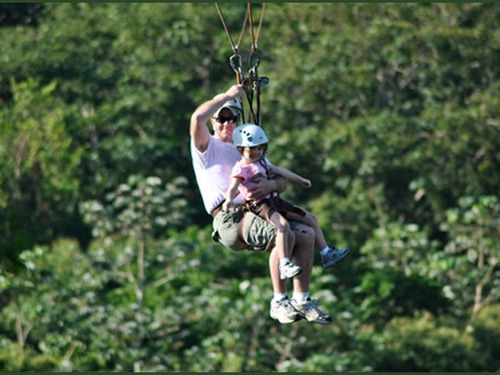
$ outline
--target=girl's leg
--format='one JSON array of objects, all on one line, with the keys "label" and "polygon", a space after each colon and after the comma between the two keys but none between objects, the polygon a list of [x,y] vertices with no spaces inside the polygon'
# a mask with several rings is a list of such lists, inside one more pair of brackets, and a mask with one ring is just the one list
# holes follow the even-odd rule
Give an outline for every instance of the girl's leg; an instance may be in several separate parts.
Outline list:
[{"label": "girl's leg", "polygon": [[[287,293],[287,285],[285,280],[281,279],[280,275],[279,266],[280,259],[282,259],[279,254],[278,248],[275,243],[275,247],[271,250],[269,258],[269,265],[272,282],[274,295]],[[287,235],[288,241],[291,246],[295,246],[295,236],[294,232],[290,230]],[[305,280],[308,281],[309,279]],[[310,279],[310,273],[309,276]]]},{"label": "girl's leg", "polygon": [[281,280],[294,277],[301,273],[302,271],[301,267],[294,264],[289,258],[292,252],[289,246],[294,245],[295,240],[290,243],[288,242],[289,237],[292,232],[289,223],[282,215],[277,212],[272,212],[268,219],[277,227],[276,248],[280,250],[279,269]]},{"label": "girl's leg", "polygon": [[280,259],[284,258],[289,257],[290,253],[290,245],[288,239],[288,234],[290,231],[289,223],[283,216],[276,211],[274,211],[269,217],[269,221],[277,228],[276,241],[276,248],[278,251],[278,255]]}]

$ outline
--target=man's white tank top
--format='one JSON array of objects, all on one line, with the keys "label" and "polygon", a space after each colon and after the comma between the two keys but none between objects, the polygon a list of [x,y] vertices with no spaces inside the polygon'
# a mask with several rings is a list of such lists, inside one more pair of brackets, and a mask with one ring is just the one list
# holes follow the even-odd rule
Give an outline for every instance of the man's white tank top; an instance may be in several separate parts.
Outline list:
[{"label": "man's white tank top", "polygon": [[[224,201],[230,185],[231,173],[233,167],[241,156],[235,147],[230,143],[223,142],[217,139],[212,135],[209,140],[207,149],[203,152],[197,150],[192,139],[190,145],[194,171],[204,204],[206,210],[210,215],[211,211]],[[235,204],[243,203],[243,198],[241,194],[235,198]]]}]

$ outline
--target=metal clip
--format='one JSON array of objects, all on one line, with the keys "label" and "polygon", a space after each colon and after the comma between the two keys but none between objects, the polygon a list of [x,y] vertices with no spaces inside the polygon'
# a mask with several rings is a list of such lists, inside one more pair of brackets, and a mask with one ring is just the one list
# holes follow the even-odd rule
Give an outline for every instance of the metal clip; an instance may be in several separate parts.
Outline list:
[{"label": "metal clip", "polygon": [[241,68],[242,62],[241,57],[239,54],[235,53],[229,59],[230,64],[233,70],[236,74],[238,83],[242,83],[244,80],[244,76]]},{"label": "metal clip", "polygon": [[260,63],[260,57],[255,53],[253,52],[249,54],[248,61],[248,66],[249,66],[251,70],[255,71],[259,65]]}]

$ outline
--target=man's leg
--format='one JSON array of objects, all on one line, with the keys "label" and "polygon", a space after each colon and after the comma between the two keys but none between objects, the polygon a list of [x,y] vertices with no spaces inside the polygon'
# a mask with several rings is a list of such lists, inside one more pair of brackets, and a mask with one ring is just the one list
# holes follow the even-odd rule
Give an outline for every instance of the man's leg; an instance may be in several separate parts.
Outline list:
[{"label": "man's leg", "polygon": [[[274,297],[271,302],[270,316],[283,324],[290,323],[301,319],[301,316],[292,306],[287,294],[286,280],[280,280],[279,263],[279,254],[274,243],[276,235],[276,227],[265,220],[249,212],[244,215],[243,236],[246,243],[252,247],[263,250],[267,248],[271,248],[269,256],[269,267]],[[293,246],[295,242],[295,235],[293,231],[288,231],[288,243]]]},{"label": "man's leg", "polygon": [[321,260],[324,268],[329,268],[341,261],[351,252],[350,248],[337,248],[336,246],[330,247],[327,243],[322,230],[320,227],[316,216],[309,212],[308,211],[304,217],[294,213],[288,213],[286,218],[305,224],[314,230],[314,235],[316,248],[320,251]]},{"label": "man's leg", "polygon": [[[280,277],[279,263],[280,255],[277,247],[276,246],[270,251],[269,262],[269,266],[273,289],[273,298],[270,305],[270,317],[277,320],[282,324],[291,323],[302,319],[302,315],[293,307],[287,294],[286,283],[287,280],[282,280]],[[296,237],[292,231],[288,231],[288,242],[292,247]]]},{"label": "man's leg", "polygon": [[293,262],[302,268],[302,273],[293,279],[294,288],[294,292],[299,293],[305,293],[309,292],[310,282],[314,257],[314,230],[310,227],[306,225],[298,223],[292,223],[292,230],[295,235],[295,245],[292,251],[292,258]]},{"label": "man's leg", "polygon": [[[270,252],[269,261],[270,274],[272,282],[273,290],[275,294],[277,293],[286,294],[287,289],[286,288],[286,280],[281,280],[280,276],[279,267],[279,263],[280,255],[279,250],[276,245]],[[295,236],[292,231],[288,231],[288,237],[287,241],[291,248],[293,248],[295,241]]]},{"label": "man's leg", "polygon": [[311,300],[309,293],[310,282],[314,257],[314,229],[305,225],[301,224],[294,226],[294,231],[296,240],[293,252],[293,261],[302,268],[303,273],[293,279],[294,287],[292,305],[301,315],[306,321],[322,324],[329,324],[332,320],[331,316],[322,312],[318,307],[315,301]]}]

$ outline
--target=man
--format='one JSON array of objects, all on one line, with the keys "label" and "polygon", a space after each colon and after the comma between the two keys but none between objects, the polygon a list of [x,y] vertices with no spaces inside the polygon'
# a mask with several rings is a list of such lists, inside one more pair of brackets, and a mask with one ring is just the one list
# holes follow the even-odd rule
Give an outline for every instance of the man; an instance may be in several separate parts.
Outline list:
[{"label": "man", "polygon": [[[250,212],[243,213],[241,206],[233,211],[225,212],[221,209],[229,186],[232,167],[242,157],[232,143],[232,136],[241,112],[241,106],[237,98],[244,95],[243,85],[234,85],[225,92],[201,104],[192,115],[190,124],[191,152],[195,173],[206,211],[213,216],[213,239],[225,246],[234,250],[248,250],[270,251],[269,264],[274,296],[271,302],[270,316],[283,324],[290,323],[304,318],[312,323],[329,324],[332,320],[331,316],[323,313],[309,296],[309,288],[314,255],[314,233],[312,228],[300,223],[291,223],[292,230],[287,241],[292,245],[291,256],[294,262],[302,268],[302,273],[293,279],[293,300],[288,299],[285,281],[279,278],[279,257],[274,248],[275,227]],[[284,178],[270,180],[263,178],[256,182],[256,188],[250,193],[257,199],[262,199],[272,191],[283,192],[287,186]],[[210,120],[214,134],[212,135],[207,125]]]}]

